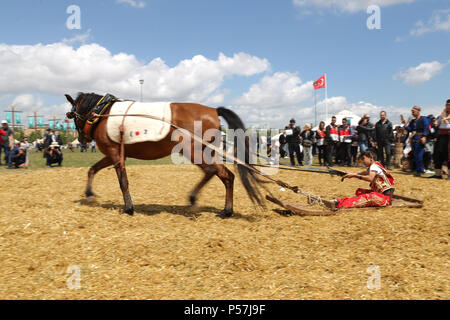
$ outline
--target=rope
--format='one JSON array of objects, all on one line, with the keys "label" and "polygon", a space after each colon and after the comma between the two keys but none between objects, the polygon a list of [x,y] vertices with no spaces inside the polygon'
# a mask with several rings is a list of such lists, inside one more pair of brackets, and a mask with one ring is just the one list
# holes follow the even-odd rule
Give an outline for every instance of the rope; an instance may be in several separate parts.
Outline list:
[{"label": "rope", "polygon": [[182,128],[166,120],[156,117],[150,115],[142,114],[126,114],[122,115],[97,115],[97,117],[111,117],[118,116],[125,117],[127,116],[148,118],[160,121],[169,124],[176,129],[188,132],[194,140],[209,148],[213,150],[223,157],[225,156],[226,159],[230,158],[237,163],[245,167],[251,171],[258,174],[263,177],[282,187],[290,190],[297,194],[300,194],[306,196],[310,205],[314,205],[317,204],[326,207],[323,202],[321,197],[307,192],[301,189],[297,186],[292,186],[285,182],[272,178],[266,174],[235,157],[225,153],[217,147],[205,141],[186,128]]}]

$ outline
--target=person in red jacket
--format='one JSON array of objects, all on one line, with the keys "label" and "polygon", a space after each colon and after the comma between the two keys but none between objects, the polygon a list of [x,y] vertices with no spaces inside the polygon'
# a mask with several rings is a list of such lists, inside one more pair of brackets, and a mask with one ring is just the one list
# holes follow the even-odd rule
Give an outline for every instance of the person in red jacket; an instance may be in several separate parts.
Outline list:
[{"label": "person in red jacket", "polygon": [[376,161],[376,155],[372,150],[368,150],[363,154],[362,159],[363,163],[367,169],[366,171],[359,173],[350,173],[344,176],[344,179],[354,178],[366,181],[370,183],[370,189],[357,189],[355,197],[345,198],[341,198],[336,200],[324,201],[324,204],[332,210],[337,209],[359,208],[370,207],[386,207],[391,205],[391,198],[395,190],[394,185],[395,185],[393,176],[382,166],[382,164]]},{"label": "person in red jacket", "polygon": [[3,148],[3,137],[7,135],[6,134],[4,130],[0,128],[0,166],[2,165],[1,162],[1,152]]}]

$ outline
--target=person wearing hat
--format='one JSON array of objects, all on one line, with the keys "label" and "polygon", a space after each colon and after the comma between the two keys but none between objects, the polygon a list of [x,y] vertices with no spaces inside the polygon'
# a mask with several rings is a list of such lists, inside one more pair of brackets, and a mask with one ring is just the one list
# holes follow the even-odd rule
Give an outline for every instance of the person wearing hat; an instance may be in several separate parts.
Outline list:
[{"label": "person wearing hat", "polygon": [[286,139],[288,144],[288,148],[289,152],[290,162],[292,166],[295,166],[295,161],[294,152],[296,155],[299,166],[303,166],[302,159],[302,154],[300,150],[300,128],[297,127],[295,119],[291,119],[290,122],[288,129],[286,131]]},{"label": "person wearing hat", "polygon": [[420,115],[421,109],[419,106],[414,106],[411,111],[413,118],[407,126],[405,121],[403,119],[403,124],[405,125],[408,132],[413,133],[412,142],[412,149],[415,162],[415,168],[416,172],[414,176],[419,177],[425,172],[423,159],[424,155],[424,149],[427,138],[429,134],[429,119]]},{"label": "person wearing hat", "polygon": [[1,149],[3,148],[5,154],[4,159],[6,164],[8,164],[8,167],[12,167],[12,165],[9,161],[9,158],[10,152],[13,147],[10,140],[13,135],[13,132],[9,126],[7,121],[6,120],[2,120],[1,124],[1,128],[3,131],[4,135],[1,135],[2,143],[1,145],[0,143],[0,164],[1,162]]}]

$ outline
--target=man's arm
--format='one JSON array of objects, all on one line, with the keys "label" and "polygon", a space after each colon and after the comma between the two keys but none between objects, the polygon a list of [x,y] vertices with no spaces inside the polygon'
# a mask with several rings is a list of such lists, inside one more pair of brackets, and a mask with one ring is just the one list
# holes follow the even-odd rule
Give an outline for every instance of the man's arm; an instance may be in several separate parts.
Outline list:
[{"label": "man's arm", "polygon": [[344,179],[348,179],[353,178],[358,179],[369,182],[372,182],[376,175],[376,173],[375,171],[371,171],[367,170],[359,173],[350,173],[345,176],[344,175]]}]

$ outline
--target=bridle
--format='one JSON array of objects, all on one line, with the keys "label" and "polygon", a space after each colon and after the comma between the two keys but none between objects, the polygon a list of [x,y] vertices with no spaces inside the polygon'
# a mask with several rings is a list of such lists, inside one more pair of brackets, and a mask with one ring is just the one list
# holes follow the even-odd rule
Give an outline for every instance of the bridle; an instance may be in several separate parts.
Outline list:
[{"label": "bridle", "polygon": [[[83,134],[83,130],[82,130],[84,125],[88,120],[89,112],[87,112],[84,116],[80,114],[76,111],[81,104],[83,103],[83,99],[81,99],[79,103],[77,105],[73,105],[72,108],[72,110],[70,112],[66,113],[66,117],[69,119],[74,119],[75,126],[80,135]],[[83,125],[79,129],[78,122],[82,123]]]}]

